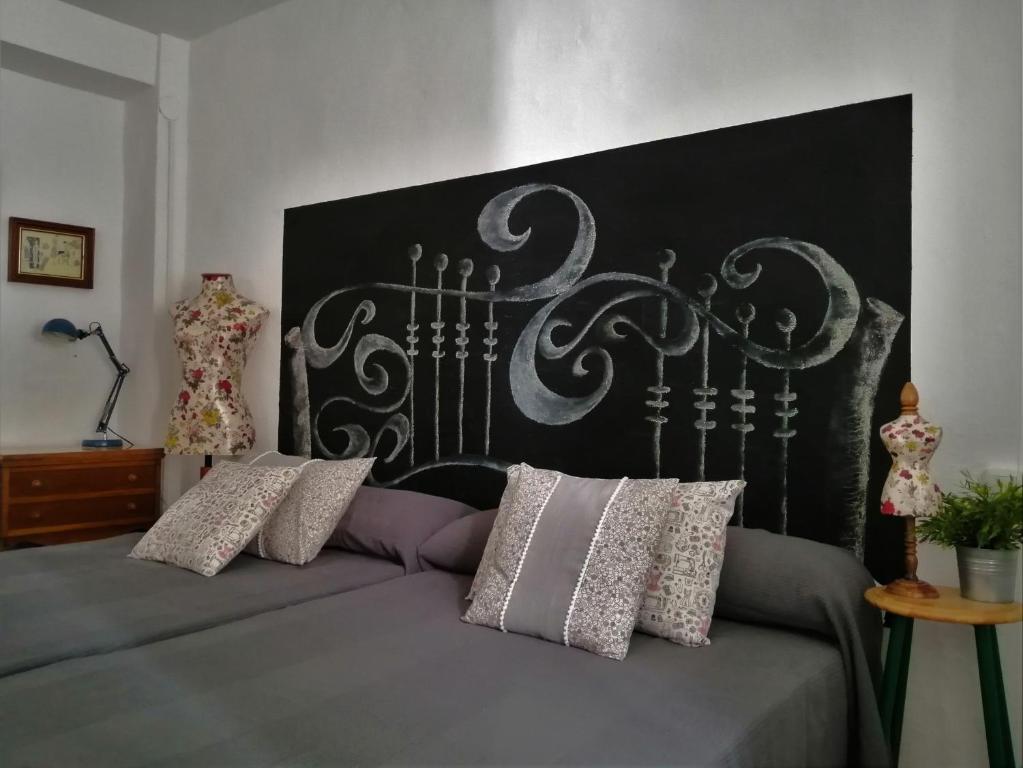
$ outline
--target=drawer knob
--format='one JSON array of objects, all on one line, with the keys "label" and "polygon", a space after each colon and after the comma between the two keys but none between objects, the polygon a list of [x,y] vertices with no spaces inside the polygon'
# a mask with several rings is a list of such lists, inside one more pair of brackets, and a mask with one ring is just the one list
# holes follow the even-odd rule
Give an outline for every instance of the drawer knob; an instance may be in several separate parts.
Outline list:
[{"label": "drawer knob", "polygon": [[126,506],[127,510],[132,511],[136,510],[137,506],[135,502],[128,502]]},{"label": "drawer knob", "polygon": [[31,487],[35,488],[39,488],[43,485],[43,481],[37,478],[31,481]]},{"label": "drawer knob", "polygon": [[128,475],[128,479],[130,482],[134,482],[138,480],[138,478],[137,474],[133,473],[129,473]]},{"label": "drawer knob", "polygon": [[31,519],[40,519],[42,515],[41,516],[41,512],[37,510],[32,510],[29,515]]}]

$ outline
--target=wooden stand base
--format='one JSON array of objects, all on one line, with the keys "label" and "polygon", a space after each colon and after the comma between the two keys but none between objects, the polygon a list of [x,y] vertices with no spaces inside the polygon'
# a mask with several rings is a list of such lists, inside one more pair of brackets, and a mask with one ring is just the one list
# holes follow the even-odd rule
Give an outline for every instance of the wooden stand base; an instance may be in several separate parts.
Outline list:
[{"label": "wooden stand base", "polygon": [[939,597],[938,591],[930,584],[917,578],[917,569],[918,565],[915,520],[914,516],[904,516],[905,526],[904,538],[905,560],[905,576],[890,583],[885,587],[885,591],[900,597],[934,599]]},{"label": "wooden stand base", "polygon": [[897,579],[885,586],[886,591],[902,597],[932,599],[938,598],[939,594],[938,590],[927,582],[917,579],[902,578]]}]

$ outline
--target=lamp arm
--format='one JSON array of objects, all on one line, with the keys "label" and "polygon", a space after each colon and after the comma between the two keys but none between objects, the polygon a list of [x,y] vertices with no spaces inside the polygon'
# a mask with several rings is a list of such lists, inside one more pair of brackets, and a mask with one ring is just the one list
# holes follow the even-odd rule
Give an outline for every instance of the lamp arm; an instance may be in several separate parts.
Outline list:
[{"label": "lamp arm", "polygon": [[117,370],[117,376],[104,405],[96,431],[106,433],[111,417],[122,387],[124,380],[130,369],[118,359],[107,339],[100,324],[96,323],[94,328],[90,329],[90,335],[98,336],[106,351],[110,360]]},{"label": "lamp arm", "polygon": [[124,380],[127,374],[127,370],[120,370],[104,405],[96,430],[98,432],[106,433],[115,406]]},{"label": "lamp arm", "polygon": [[119,373],[123,372],[125,374],[129,373],[130,369],[119,360],[113,350],[100,324],[95,322],[95,327],[90,330],[89,335],[94,335],[98,336],[109,358]]}]

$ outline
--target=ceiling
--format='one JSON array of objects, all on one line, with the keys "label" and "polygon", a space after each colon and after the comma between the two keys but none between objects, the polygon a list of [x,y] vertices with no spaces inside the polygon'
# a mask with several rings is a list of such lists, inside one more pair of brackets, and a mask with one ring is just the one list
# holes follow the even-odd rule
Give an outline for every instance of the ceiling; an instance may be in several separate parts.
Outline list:
[{"label": "ceiling", "polygon": [[63,0],[69,4],[153,33],[165,33],[187,40],[192,40],[235,21],[286,1],[282,0]]}]

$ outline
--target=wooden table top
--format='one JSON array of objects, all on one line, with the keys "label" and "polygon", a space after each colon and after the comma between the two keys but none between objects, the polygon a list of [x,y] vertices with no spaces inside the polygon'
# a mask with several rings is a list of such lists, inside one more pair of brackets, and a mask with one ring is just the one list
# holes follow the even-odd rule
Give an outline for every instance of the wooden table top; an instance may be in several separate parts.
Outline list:
[{"label": "wooden table top", "polygon": [[142,446],[114,448],[89,448],[65,445],[53,448],[0,448],[0,466],[11,468],[29,466],[34,467],[82,465],[114,465],[121,464],[154,463],[162,461],[164,454],[163,448],[151,448]]},{"label": "wooden table top", "polygon": [[29,456],[45,454],[59,454],[64,455],[90,453],[104,453],[135,452],[162,451],[162,448],[153,448],[146,446],[125,446],[117,448],[95,448],[82,446],[78,444],[66,444],[39,446],[0,446],[0,457],[7,456]]},{"label": "wooden table top", "polygon": [[972,625],[984,625],[1005,624],[1023,621],[1023,604],[1017,602],[1003,603],[989,603],[969,600],[962,597],[958,588],[938,585],[939,597],[930,599],[905,597],[887,592],[882,585],[865,590],[865,599],[877,608],[908,618]]}]

